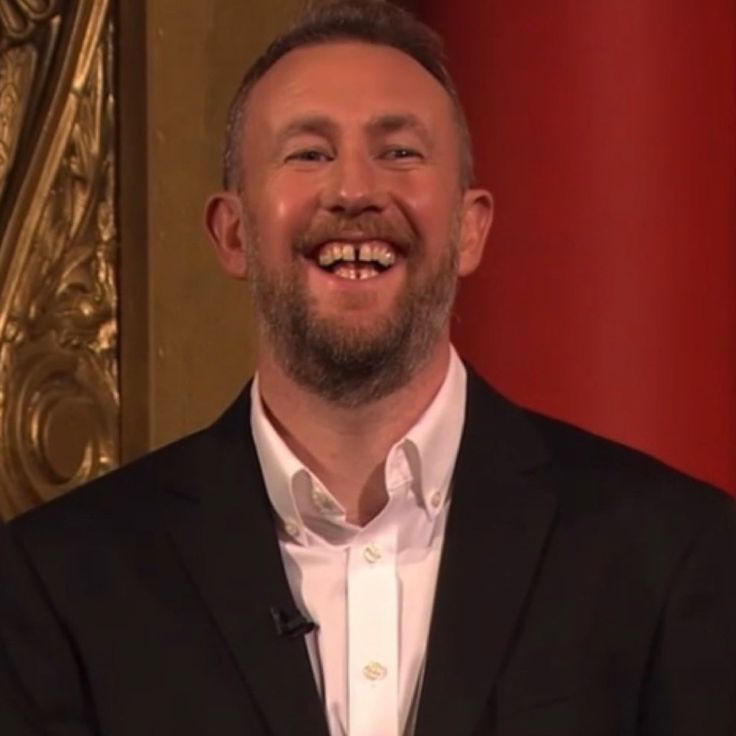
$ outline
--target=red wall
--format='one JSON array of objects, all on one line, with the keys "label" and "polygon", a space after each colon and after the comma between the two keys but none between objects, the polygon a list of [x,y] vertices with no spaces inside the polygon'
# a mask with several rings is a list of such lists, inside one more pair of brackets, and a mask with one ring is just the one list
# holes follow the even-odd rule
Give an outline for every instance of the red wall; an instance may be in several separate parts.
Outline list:
[{"label": "red wall", "polygon": [[426,0],[422,16],[446,38],[451,65],[469,116],[475,144],[478,181],[495,192],[496,220],[481,272],[466,281],[461,290],[455,338],[462,351],[498,388],[521,403],[648,452],[678,468],[736,493],[736,4],[731,0],[621,0],[613,3],[602,0]]}]

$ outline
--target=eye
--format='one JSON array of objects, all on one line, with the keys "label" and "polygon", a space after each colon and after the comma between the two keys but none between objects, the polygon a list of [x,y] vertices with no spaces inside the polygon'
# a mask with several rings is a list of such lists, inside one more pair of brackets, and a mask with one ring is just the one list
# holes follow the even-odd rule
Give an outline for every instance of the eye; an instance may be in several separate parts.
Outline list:
[{"label": "eye", "polygon": [[313,163],[329,161],[331,160],[331,156],[326,152],[318,149],[302,149],[289,154],[286,156],[285,161],[290,162],[292,161]]},{"label": "eye", "polygon": [[400,146],[396,146],[387,149],[382,153],[381,157],[388,160],[397,161],[401,161],[415,159],[423,160],[423,155],[418,150],[408,147]]}]

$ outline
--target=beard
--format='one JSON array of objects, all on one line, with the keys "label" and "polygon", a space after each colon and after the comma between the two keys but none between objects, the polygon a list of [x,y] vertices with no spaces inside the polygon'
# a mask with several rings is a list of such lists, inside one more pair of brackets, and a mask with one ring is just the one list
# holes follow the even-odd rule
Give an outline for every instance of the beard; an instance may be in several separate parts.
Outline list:
[{"label": "beard", "polygon": [[[396,298],[390,314],[376,318],[368,324],[357,324],[318,314],[306,288],[304,276],[296,255],[293,268],[280,273],[270,272],[263,265],[259,235],[251,217],[246,217],[245,238],[248,263],[248,280],[262,335],[272,349],[275,360],[288,376],[300,386],[339,406],[353,408],[378,400],[405,386],[428,361],[449,319],[455,297],[457,281],[459,216],[455,218],[447,248],[432,270],[421,273],[418,266],[423,260],[420,246],[416,238],[402,241],[407,250],[407,283]],[[306,233],[294,250],[297,255],[310,240]],[[333,230],[336,234],[347,226],[357,227],[355,219],[346,225],[336,224]],[[358,229],[377,230],[366,223]]]}]

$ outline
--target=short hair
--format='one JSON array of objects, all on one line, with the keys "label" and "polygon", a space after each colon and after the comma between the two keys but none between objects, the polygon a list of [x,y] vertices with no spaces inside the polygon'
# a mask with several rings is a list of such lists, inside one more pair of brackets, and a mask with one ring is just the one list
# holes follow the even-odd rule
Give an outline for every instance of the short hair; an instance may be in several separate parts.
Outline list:
[{"label": "short hair", "polygon": [[226,189],[239,189],[242,185],[242,134],[248,98],[254,86],[278,60],[294,49],[344,40],[353,40],[381,46],[393,47],[413,58],[439,82],[449,95],[454,111],[460,141],[460,186],[464,189],[471,185],[473,178],[473,164],[471,140],[466,118],[454,83],[446,67],[443,43],[439,35],[404,9],[384,0],[336,0],[309,10],[288,29],[271,43],[246,72],[231,103],[227,120],[225,145],[223,157],[223,184]]}]

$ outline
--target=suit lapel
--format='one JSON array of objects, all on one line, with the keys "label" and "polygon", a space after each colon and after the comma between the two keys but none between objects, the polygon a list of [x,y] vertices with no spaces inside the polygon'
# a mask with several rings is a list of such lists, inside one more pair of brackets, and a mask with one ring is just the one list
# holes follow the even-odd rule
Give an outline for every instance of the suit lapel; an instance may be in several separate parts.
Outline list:
[{"label": "suit lapel", "polygon": [[274,521],[265,490],[255,449],[249,435],[249,386],[241,397],[214,426],[200,435],[187,462],[191,476],[182,482],[174,483],[162,494],[164,515],[169,532],[189,574],[230,650],[241,674],[274,736],[313,735],[326,736],[327,728],[303,637],[292,639],[278,636],[269,610],[274,606],[288,613],[296,611],[283,568]]},{"label": "suit lapel", "polygon": [[544,478],[545,450],[521,413],[469,375],[466,424],[456,467],[452,502],[439,574],[428,644],[427,662],[417,721],[416,736],[464,736],[472,732],[487,704],[511,644],[555,514],[555,498]]}]

